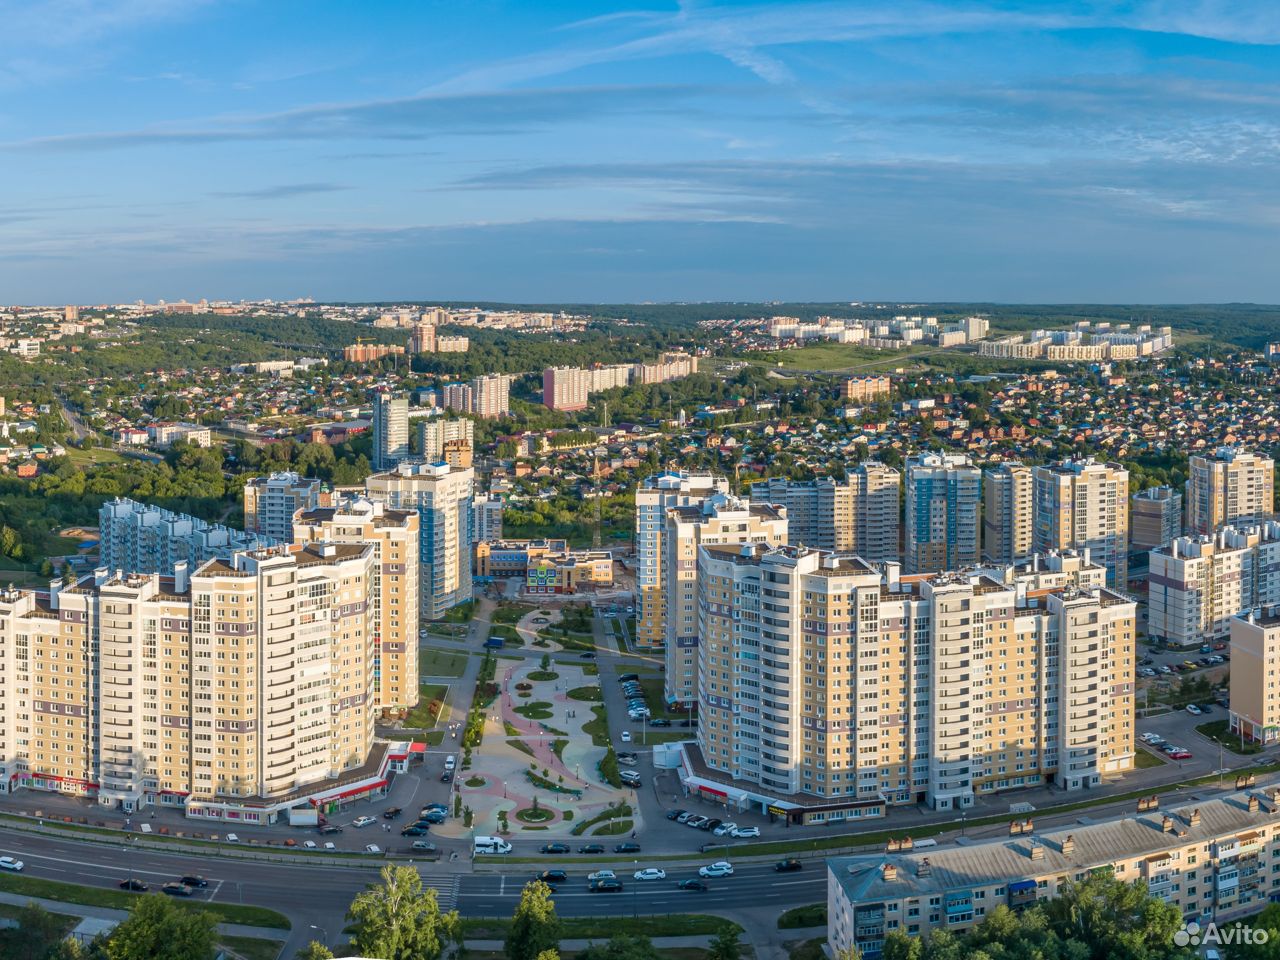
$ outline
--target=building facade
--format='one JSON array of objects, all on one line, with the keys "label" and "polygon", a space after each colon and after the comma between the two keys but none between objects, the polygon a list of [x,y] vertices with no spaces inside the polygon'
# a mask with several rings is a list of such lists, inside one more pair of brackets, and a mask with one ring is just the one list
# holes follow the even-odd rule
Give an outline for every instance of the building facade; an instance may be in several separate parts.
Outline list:
[{"label": "building facade", "polygon": [[788,522],[788,543],[854,554],[868,560],[898,560],[900,553],[900,477],[899,472],[873,460],[853,467],[843,483],[827,477],[802,482],[775,477],[752,484],[750,495],[752,502],[771,504],[785,508]]},{"label": "building facade", "polygon": [[1006,463],[985,471],[983,479],[984,490],[983,539],[982,556],[988,562],[1007,564],[1021,562],[1032,554],[1033,521],[1032,469],[1022,463]]},{"label": "building facade", "polygon": [[1207,456],[1190,457],[1185,508],[1187,533],[1194,535],[1209,535],[1225,524],[1239,525],[1268,519],[1274,511],[1274,461],[1270,458],[1236,448],[1222,447]]},{"label": "building facade", "polygon": [[391,469],[409,456],[408,410],[409,406],[407,397],[397,397],[385,392],[378,392],[373,399],[373,456],[372,465],[374,470],[383,471]]},{"label": "building facade", "polygon": [[429,620],[441,619],[449,609],[472,599],[471,550],[471,509],[474,473],[471,469],[455,470],[444,464],[405,462],[392,471],[366,477],[366,496],[392,509],[415,511],[419,518],[419,572],[421,585],[419,607],[421,618]]},{"label": "building facade", "polygon": [[424,417],[419,422],[418,430],[422,459],[430,463],[437,463],[445,460],[446,445],[464,443],[469,449],[474,447],[474,421],[466,418],[437,417]]},{"label": "building facade", "polygon": [[1095,562],[1107,568],[1109,585],[1121,590],[1126,589],[1128,580],[1129,490],[1129,472],[1117,463],[1102,464],[1087,458],[1034,467],[1033,472],[1034,522],[1032,548],[1037,553],[1086,548]]},{"label": "building facade", "polygon": [[919,573],[958,569],[978,562],[981,500],[981,473],[966,456],[929,454],[925,453],[908,458],[906,465],[905,521],[905,548],[904,565],[906,573]]},{"label": "building facade", "polygon": [[1142,491],[1134,495],[1131,502],[1130,521],[1130,548],[1134,550],[1153,550],[1167,545],[1182,535],[1182,520],[1183,498],[1181,493],[1168,486],[1159,486]]},{"label": "building facade", "polygon": [[243,502],[246,533],[260,534],[281,542],[293,542],[293,517],[297,511],[313,509],[321,504],[322,485],[319,479],[302,478],[297,472],[277,472],[265,477],[255,477],[246,482],[243,491]]},{"label": "building facade", "polygon": [[1230,675],[1229,726],[1231,733],[1259,744],[1270,745],[1280,741],[1280,697],[1277,693],[1275,677],[1280,670],[1280,607],[1271,606],[1250,611],[1232,619],[1230,626]]},{"label": "building facade", "polygon": [[690,474],[682,472],[668,472],[644,478],[639,484],[636,493],[636,521],[635,538],[637,565],[636,583],[637,633],[636,639],[638,646],[652,650],[663,647],[665,635],[665,611],[663,569],[665,553],[666,513],[669,508],[697,503],[716,493],[730,493],[727,478],[703,474]]},{"label": "building facade", "polygon": [[590,371],[581,368],[567,367],[550,367],[543,371],[543,403],[549,409],[563,411],[577,411],[586,409],[592,380]]},{"label": "building facade", "polygon": [[191,571],[214,558],[227,559],[235,552],[269,547],[278,544],[275,539],[258,534],[248,533],[124,498],[104,503],[99,512],[99,547],[100,565],[112,571],[146,574],[156,572],[170,577],[178,563],[185,563]]}]

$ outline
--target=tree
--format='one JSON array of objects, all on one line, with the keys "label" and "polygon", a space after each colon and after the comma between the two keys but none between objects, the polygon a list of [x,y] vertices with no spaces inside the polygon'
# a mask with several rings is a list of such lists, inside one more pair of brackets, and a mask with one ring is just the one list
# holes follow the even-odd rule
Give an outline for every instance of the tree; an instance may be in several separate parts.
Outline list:
[{"label": "tree", "polygon": [[356,954],[390,960],[437,960],[449,943],[459,942],[461,929],[458,912],[441,913],[434,888],[424,889],[420,875],[413,868],[388,865],[381,870],[381,883],[370,885],[353,900],[347,915],[353,927],[351,942]]},{"label": "tree", "polygon": [[661,956],[647,937],[632,935],[622,935],[612,938],[604,944],[593,944],[577,955],[577,960],[661,960]]},{"label": "tree", "polygon": [[1175,906],[1150,895],[1145,887],[1122,882],[1107,874],[1093,876],[1081,882],[1070,884],[1060,896],[1044,905],[1050,928],[1063,938],[1075,939],[1087,944],[1094,955],[1118,958],[1168,957],[1174,934],[1183,927],[1183,918]]},{"label": "tree", "polygon": [[740,941],[740,935],[737,929],[733,927],[726,927],[709,943],[708,960],[740,960],[742,953],[742,949]]},{"label": "tree", "polygon": [[0,957],[15,960],[46,960],[53,956],[62,937],[62,924],[53,914],[34,904],[29,904],[21,910],[17,920],[18,924],[16,928],[0,931]]},{"label": "tree", "polygon": [[520,901],[514,913],[511,929],[505,941],[504,950],[507,960],[534,960],[542,951],[558,946],[561,930],[561,924],[556,914],[550,887],[541,881],[534,881],[526,885],[522,891]]},{"label": "tree", "polygon": [[313,940],[296,953],[296,960],[331,960],[335,956],[328,947],[318,941]]},{"label": "tree", "polygon": [[536,960],[560,960],[560,955],[557,949],[547,949],[539,953],[535,959]]},{"label": "tree", "polygon": [[184,910],[167,898],[149,895],[136,901],[127,919],[114,929],[106,943],[107,960],[208,960],[214,953],[215,918],[207,912]]}]

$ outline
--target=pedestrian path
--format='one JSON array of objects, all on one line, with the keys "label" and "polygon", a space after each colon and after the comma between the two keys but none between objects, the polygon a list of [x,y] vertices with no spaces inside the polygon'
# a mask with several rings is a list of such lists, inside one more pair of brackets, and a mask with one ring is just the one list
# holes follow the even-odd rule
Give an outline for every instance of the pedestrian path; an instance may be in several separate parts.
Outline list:
[{"label": "pedestrian path", "polygon": [[[86,917],[118,923],[128,918],[128,912],[123,910],[70,903],[4,892],[0,892],[0,903],[22,906],[33,903],[50,912],[81,917]],[[216,927],[219,933],[230,936],[258,938],[283,941],[289,937],[289,931],[272,928],[229,923],[221,923]]]}]

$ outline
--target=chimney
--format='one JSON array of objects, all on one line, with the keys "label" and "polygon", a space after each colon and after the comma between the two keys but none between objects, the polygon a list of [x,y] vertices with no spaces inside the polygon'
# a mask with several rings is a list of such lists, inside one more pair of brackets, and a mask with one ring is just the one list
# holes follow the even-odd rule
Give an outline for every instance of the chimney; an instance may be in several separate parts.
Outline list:
[{"label": "chimney", "polygon": [[898,871],[896,865],[889,863],[884,863],[882,871],[882,879],[887,882],[892,882],[897,880],[897,875]]},{"label": "chimney", "polygon": [[1172,833],[1174,828],[1172,819],[1168,814],[1162,816],[1162,824],[1161,826],[1162,832]]},{"label": "chimney", "polygon": [[1199,808],[1194,808],[1188,819],[1189,825],[1193,827],[1201,825],[1201,817]]},{"label": "chimney", "polygon": [[1069,856],[1073,854],[1075,848],[1074,837],[1071,833],[1061,842],[1061,853],[1065,856]]},{"label": "chimney", "polygon": [[173,569],[174,573],[174,590],[175,594],[183,594],[187,592],[189,588],[189,566],[186,560],[175,562]]},{"label": "chimney", "polygon": [[51,610],[59,610],[59,595],[62,589],[63,584],[60,578],[56,579],[51,579],[49,583],[49,601]]},{"label": "chimney", "polygon": [[923,877],[931,875],[931,865],[929,859],[926,857],[921,860],[917,865],[916,874],[919,877]]},{"label": "chimney", "polygon": [[1030,859],[1034,861],[1044,860],[1044,847],[1037,841],[1033,839],[1029,851]]},{"label": "chimney", "polygon": [[1259,811],[1260,804],[1257,795],[1252,793],[1248,796],[1247,807],[1248,812],[1255,813]]}]

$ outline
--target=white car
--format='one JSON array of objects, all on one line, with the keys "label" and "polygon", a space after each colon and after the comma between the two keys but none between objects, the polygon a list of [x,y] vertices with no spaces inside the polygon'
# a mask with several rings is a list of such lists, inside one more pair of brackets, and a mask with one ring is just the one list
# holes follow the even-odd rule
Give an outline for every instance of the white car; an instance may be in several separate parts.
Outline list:
[{"label": "white car", "polygon": [[1140,739],[1146,743],[1152,743],[1159,739],[1160,739],[1157,734],[1150,732],[1141,734]]},{"label": "white car", "polygon": [[336,850],[336,845],[332,842],[325,842],[322,847],[326,850]]},{"label": "white car", "polygon": [[1190,704],[1184,709],[1190,714],[1197,716],[1201,715],[1202,711],[1194,704]]},{"label": "white car", "polygon": [[616,875],[613,870],[604,869],[588,874],[587,880],[591,881],[606,880],[612,880],[616,879]]},{"label": "white car", "polygon": [[634,873],[633,878],[638,881],[657,880],[662,880],[666,878],[666,871],[660,868],[645,868]]},{"label": "white car", "polygon": [[10,856],[4,856],[0,858],[0,869],[17,872],[23,871],[25,865],[23,861]]},{"label": "white car", "polygon": [[374,844],[368,844],[365,848],[365,852],[371,854],[380,854],[381,851],[378,845]]},{"label": "white car", "polygon": [[707,822],[711,818],[701,815],[695,815],[685,821],[685,825],[691,828],[699,828],[703,823]]},{"label": "white car", "polygon": [[725,823],[722,823],[713,830],[713,835],[720,836],[731,835],[734,831],[738,829],[738,825],[733,822],[729,822]]},{"label": "white car", "polygon": [[314,841],[308,840],[301,845],[306,849],[316,849],[317,845]]},{"label": "white car", "polygon": [[228,833],[225,838],[227,842],[234,843],[238,843],[240,838],[234,833]]},{"label": "white car", "polygon": [[737,828],[731,835],[736,838],[751,838],[760,836],[760,829],[754,826],[743,828]]},{"label": "white car", "polygon": [[354,828],[363,828],[377,823],[376,819],[370,816],[360,816],[351,823]]},{"label": "white car", "polygon": [[704,878],[713,878],[724,877],[732,875],[734,871],[732,865],[726,861],[718,861],[699,869],[699,875]]},{"label": "white car", "polygon": [[625,730],[621,732],[620,738],[622,742],[626,743],[630,743],[632,739],[630,732]]}]

